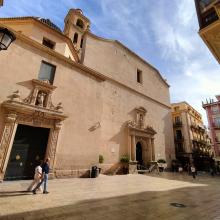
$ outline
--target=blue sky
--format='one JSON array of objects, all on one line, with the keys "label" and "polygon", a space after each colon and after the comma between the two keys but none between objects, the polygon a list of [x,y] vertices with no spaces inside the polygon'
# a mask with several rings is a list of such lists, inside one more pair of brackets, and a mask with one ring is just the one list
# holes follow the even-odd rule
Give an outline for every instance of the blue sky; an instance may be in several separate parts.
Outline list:
[{"label": "blue sky", "polygon": [[170,86],[170,94],[172,102],[186,101],[190,104],[203,115],[203,120],[207,123],[205,112],[201,105],[201,101],[207,98],[214,98],[215,95],[220,94],[220,67],[201,39],[198,34],[198,23],[194,4],[194,0],[137,0],[133,1],[129,0],[34,0],[4,0],[4,5],[0,10],[0,17],[33,16],[37,16],[51,19],[57,25],[62,29],[64,25],[63,21],[67,13],[70,8],[81,8],[86,16],[90,19],[92,32],[103,37],[118,40],[150,63],[158,69],[163,77],[167,79]]}]

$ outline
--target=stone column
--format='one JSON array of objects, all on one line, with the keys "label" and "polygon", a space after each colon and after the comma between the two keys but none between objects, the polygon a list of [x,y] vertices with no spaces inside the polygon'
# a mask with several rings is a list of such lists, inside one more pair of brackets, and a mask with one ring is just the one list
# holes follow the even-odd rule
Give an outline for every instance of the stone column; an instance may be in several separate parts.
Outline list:
[{"label": "stone column", "polygon": [[135,136],[133,135],[131,136],[132,144],[133,157],[133,161],[136,161],[136,149],[135,140]]},{"label": "stone column", "polygon": [[6,168],[7,163],[10,153],[10,148],[12,144],[12,140],[15,133],[16,125],[16,119],[17,115],[12,113],[11,114],[7,114],[5,118],[5,125],[2,136],[0,144],[0,180],[3,179]]},{"label": "stone column", "polygon": [[39,89],[40,88],[36,87],[35,88],[33,91],[30,102],[31,105],[35,105],[36,103],[38,93]]},{"label": "stone column", "polygon": [[53,177],[54,175],[54,168],[56,153],[57,144],[58,140],[59,133],[62,126],[62,123],[58,121],[58,122],[55,123],[54,128],[51,129],[49,137],[47,149],[46,156],[48,158],[50,158],[50,168],[51,170],[50,177]]},{"label": "stone column", "polygon": [[47,108],[49,108],[50,109],[52,105],[52,97],[51,99],[52,94],[50,91],[46,96],[46,101],[45,99],[46,107]]},{"label": "stone column", "polygon": [[148,157],[150,160],[151,162],[153,160],[152,153],[152,147],[150,138],[147,138],[147,145],[149,154]]},{"label": "stone column", "polygon": [[154,142],[154,138],[151,138],[150,142],[151,140],[151,148],[152,152],[151,150],[152,154],[151,153],[152,156],[152,160],[155,161],[155,151]]},{"label": "stone column", "polygon": [[129,136],[130,140],[128,152],[129,154],[129,161],[132,161],[132,136]]}]

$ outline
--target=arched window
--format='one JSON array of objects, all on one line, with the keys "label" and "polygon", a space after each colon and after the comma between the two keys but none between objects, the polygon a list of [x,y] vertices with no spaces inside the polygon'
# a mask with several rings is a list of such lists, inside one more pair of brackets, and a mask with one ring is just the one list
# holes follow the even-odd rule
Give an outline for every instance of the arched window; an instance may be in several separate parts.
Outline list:
[{"label": "arched window", "polygon": [[83,46],[83,38],[81,39],[80,48],[84,47]]},{"label": "arched window", "polygon": [[74,34],[73,43],[77,43],[78,39],[78,33],[76,33]]},{"label": "arched window", "polygon": [[78,19],[76,23],[76,27],[77,26],[81,28],[85,27],[84,26],[84,24],[82,20],[80,19]]}]

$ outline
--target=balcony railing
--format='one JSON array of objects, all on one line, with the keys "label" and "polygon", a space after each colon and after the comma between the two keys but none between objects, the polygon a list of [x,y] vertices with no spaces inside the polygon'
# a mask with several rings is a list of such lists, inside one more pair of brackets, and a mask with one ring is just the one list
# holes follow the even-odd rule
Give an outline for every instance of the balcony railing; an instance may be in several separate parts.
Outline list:
[{"label": "balcony railing", "polygon": [[193,123],[190,125],[191,129],[197,130],[195,131],[200,132],[204,133],[205,132],[205,128],[200,125],[195,125],[197,124]]},{"label": "balcony railing", "polygon": [[218,110],[212,110],[211,113],[213,115],[220,114],[220,111]]},{"label": "balcony railing", "polygon": [[197,143],[201,145],[208,145],[209,144],[208,141],[207,141],[203,139],[194,137],[192,141],[193,143]]},{"label": "balcony railing", "polygon": [[202,26],[205,27],[209,25],[218,20],[218,16],[215,10],[213,9],[211,10],[209,11],[211,12],[207,12],[207,14],[202,17]]}]

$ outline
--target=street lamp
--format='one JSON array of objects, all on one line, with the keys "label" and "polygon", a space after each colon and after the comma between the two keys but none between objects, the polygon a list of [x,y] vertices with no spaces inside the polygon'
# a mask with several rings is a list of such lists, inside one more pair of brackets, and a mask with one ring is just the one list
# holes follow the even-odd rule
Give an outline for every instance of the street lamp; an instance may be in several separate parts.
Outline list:
[{"label": "street lamp", "polygon": [[7,50],[7,49],[12,42],[16,39],[15,35],[6,28],[0,27],[0,51],[3,50]]}]

